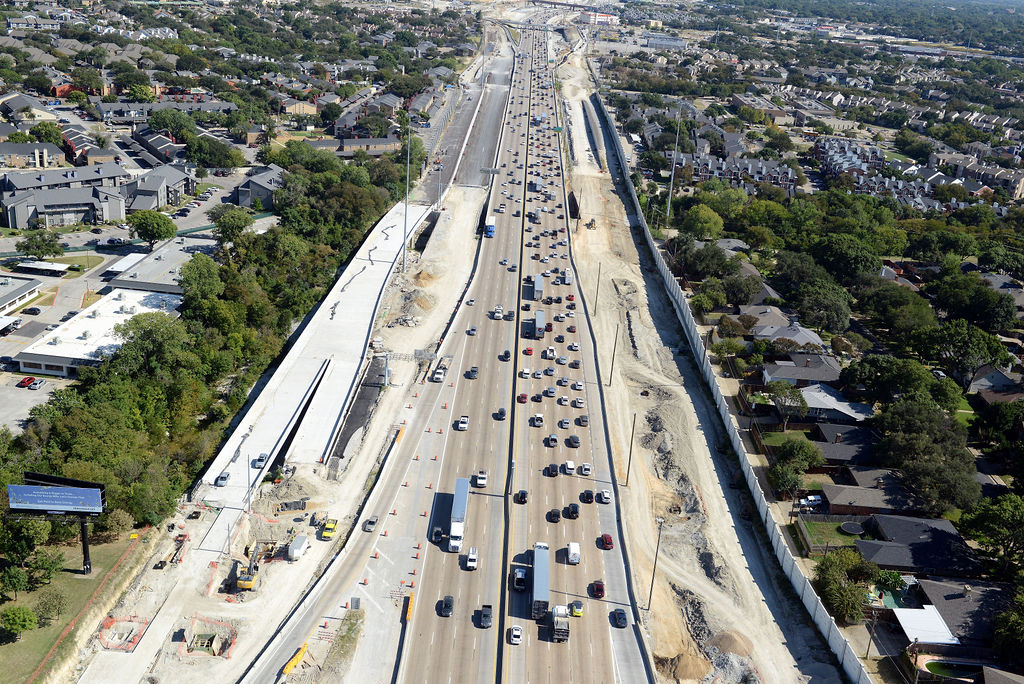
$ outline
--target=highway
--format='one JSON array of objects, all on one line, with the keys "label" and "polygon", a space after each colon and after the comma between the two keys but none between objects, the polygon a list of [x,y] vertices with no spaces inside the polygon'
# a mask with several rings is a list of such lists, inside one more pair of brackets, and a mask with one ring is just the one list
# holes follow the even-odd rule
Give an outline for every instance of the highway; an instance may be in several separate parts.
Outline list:
[{"label": "highway", "polygon": [[[483,238],[476,274],[441,352],[453,358],[441,392],[448,423],[442,441],[437,493],[424,536],[439,525],[445,538],[427,546],[399,677],[405,682],[530,681],[644,681],[647,677],[633,623],[615,503],[587,503],[582,492],[613,491],[589,325],[576,283],[564,284],[566,270],[572,270],[562,171],[563,156],[557,131],[555,90],[548,63],[551,53],[545,31],[525,31],[512,80],[488,210],[496,219],[494,238]],[[532,546],[545,541],[551,549],[550,605],[582,602],[582,616],[571,617],[568,643],[553,643],[550,615],[535,622],[530,615],[530,591],[512,592],[509,574],[513,566],[526,567],[532,582]],[[481,468],[489,472],[487,487],[471,487],[465,539],[461,553],[448,552],[449,511],[457,477],[469,478]],[[484,629],[479,621],[482,604],[494,605],[494,625]],[[567,543],[576,541],[582,550],[579,565],[567,564]],[[578,504],[579,519],[552,520],[553,509],[564,514],[569,504]],[[465,556],[471,546],[479,549],[479,569],[465,570]],[[565,462],[593,464],[589,475],[568,474]],[[624,608],[630,628],[617,628],[610,613],[616,608]],[[455,598],[452,617],[440,617],[439,604],[446,595]],[[538,340],[534,328],[539,311],[551,327]],[[511,645],[508,631],[515,625],[523,630],[522,644]],[[467,431],[452,430],[460,415],[470,418]],[[536,301],[533,279],[543,283],[543,300]],[[610,534],[614,549],[602,549],[601,534]],[[595,597],[595,581],[604,582],[605,597]],[[543,427],[530,426],[534,414],[543,414]],[[526,489],[526,504],[511,494]],[[494,313],[499,304],[511,320]],[[555,358],[540,358],[552,346]],[[497,410],[506,410],[507,420],[498,420]],[[558,475],[544,474],[553,463]]]}]

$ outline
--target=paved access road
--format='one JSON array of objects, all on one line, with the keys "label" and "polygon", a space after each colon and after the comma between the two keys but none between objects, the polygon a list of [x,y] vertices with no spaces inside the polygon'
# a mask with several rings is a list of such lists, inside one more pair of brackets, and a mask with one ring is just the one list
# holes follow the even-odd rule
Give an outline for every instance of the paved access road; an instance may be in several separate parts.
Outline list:
[{"label": "paved access road", "polygon": [[[475,276],[443,350],[456,361],[444,382],[451,394],[449,430],[462,414],[470,417],[468,430],[450,432],[443,446],[443,462],[429,527],[440,524],[445,538],[449,531],[448,508],[457,477],[471,478],[480,468],[488,471],[488,485],[471,489],[462,553],[449,553],[446,538],[427,549],[400,671],[403,682],[527,681],[644,681],[647,676],[632,619],[616,504],[584,503],[583,491],[613,490],[589,328],[576,283],[564,284],[566,271],[571,271],[559,140],[555,130],[555,91],[548,64],[547,35],[542,31],[527,31],[515,65],[488,211],[497,218],[494,239],[484,239]],[[570,618],[568,643],[553,643],[550,615],[532,620],[530,592],[512,592],[509,574],[513,567],[525,567],[532,583],[532,546],[545,541],[551,549],[550,605],[582,602],[583,616]],[[579,518],[552,522],[552,509],[563,513],[572,502],[579,506]],[[592,464],[590,476],[566,473],[567,460]],[[494,606],[494,625],[484,629],[479,621],[482,604]],[[614,627],[610,612],[619,606],[626,611],[629,629]],[[452,617],[440,617],[438,603],[448,594],[455,599]],[[537,340],[534,321],[540,310],[552,328]],[[580,564],[567,564],[567,543],[580,543]],[[479,569],[466,570],[466,554],[471,547],[478,549]],[[509,644],[509,632],[516,625],[524,631],[521,645]],[[606,551],[598,541],[603,533],[610,534],[615,548]],[[543,300],[535,301],[534,279],[543,282]],[[594,597],[595,581],[603,581],[606,596]],[[543,427],[530,427],[532,415],[543,413]],[[499,304],[514,320],[505,320],[494,313]],[[527,504],[511,494],[526,489]],[[557,476],[544,475],[550,464],[556,464]],[[549,346],[554,348],[554,358],[540,358]],[[507,411],[507,420],[498,420],[498,409]]]}]

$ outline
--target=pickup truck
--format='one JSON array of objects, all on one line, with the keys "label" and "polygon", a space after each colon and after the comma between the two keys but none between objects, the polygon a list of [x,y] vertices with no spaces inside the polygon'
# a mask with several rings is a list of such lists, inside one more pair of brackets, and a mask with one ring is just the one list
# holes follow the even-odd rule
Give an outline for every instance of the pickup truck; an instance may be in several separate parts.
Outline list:
[{"label": "pickup truck", "polygon": [[491,604],[483,604],[482,606],[480,620],[481,628],[490,628],[492,624],[492,615],[493,609]]},{"label": "pickup truck", "polygon": [[482,488],[487,486],[488,480],[488,472],[485,470],[479,470],[475,475],[475,480],[476,486]]},{"label": "pickup truck", "polygon": [[469,422],[469,417],[463,414],[459,419],[456,425],[456,429],[462,431],[467,431]]}]

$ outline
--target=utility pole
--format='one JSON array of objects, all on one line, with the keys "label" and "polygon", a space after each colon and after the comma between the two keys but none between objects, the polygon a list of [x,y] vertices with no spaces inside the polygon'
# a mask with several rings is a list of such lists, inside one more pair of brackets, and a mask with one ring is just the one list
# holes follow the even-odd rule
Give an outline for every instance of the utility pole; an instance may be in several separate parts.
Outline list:
[{"label": "utility pole", "polygon": [[658,535],[656,547],[656,551],[652,573],[647,611],[650,610],[653,597],[653,589],[658,559],[660,551],[660,545],[662,530],[664,519],[659,516],[656,520],[658,527]]},{"label": "utility pole", "polygon": [[676,132],[674,149],[671,162],[670,183],[666,207],[666,228],[670,226],[671,210],[674,188],[674,178],[677,160],[678,150],[679,128],[679,111],[677,109],[675,121]]},{"label": "utility pole", "polygon": [[595,290],[594,301],[594,312],[596,316],[598,307],[598,300],[600,287],[601,269],[601,262],[599,262],[599,267],[597,278],[597,282]]},{"label": "utility pole", "polygon": [[873,614],[872,617],[869,632],[869,636],[867,649],[864,657],[866,660],[869,656],[877,622],[877,614]]},{"label": "utility pole", "polygon": [[611,361],[611,366],[607,386],[611,386],[614,369],[619,331],[620,324],[617,323],[616,328],[615,337],[613,345],[613,349]]},{"label": "utility pole", "polygon": [[637,415],[634,411],[633,417],[631,433],[629,453],[625,482],[624,486],[628,487],[631,468],[631,463],[633,455],[634,439]]}]

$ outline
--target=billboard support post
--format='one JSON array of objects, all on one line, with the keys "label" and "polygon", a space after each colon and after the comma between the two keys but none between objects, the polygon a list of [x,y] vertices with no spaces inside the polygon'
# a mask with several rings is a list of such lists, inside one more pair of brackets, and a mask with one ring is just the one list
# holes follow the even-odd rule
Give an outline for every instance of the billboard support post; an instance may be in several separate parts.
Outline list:
[{"label": "billboard support post", "polygon": [[88,531],[88,523],[85,516],[80,516],[80,526],[82,541],[83,565],[83,574],[88,575],[92,573]]}]

